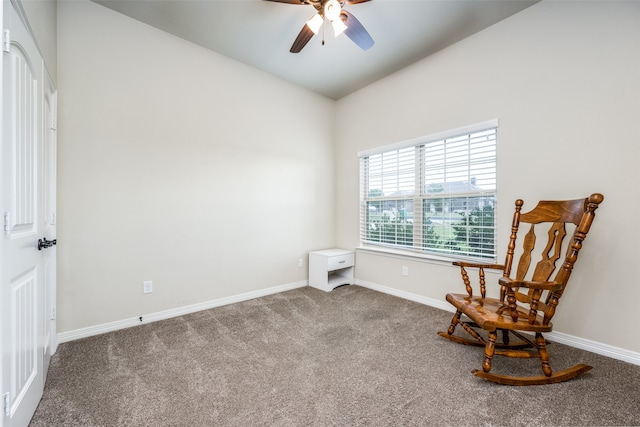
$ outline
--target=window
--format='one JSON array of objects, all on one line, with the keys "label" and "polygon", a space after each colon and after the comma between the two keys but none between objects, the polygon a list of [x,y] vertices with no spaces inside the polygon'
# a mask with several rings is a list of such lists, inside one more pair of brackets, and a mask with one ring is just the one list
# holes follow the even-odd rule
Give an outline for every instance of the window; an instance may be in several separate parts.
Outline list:
[{"label": "window", "polygon": [[458,258],[469,258],[496,259],[495,247],[496,157],[497,120],[360,153],[360,239],[364,246],[379,246]]}]

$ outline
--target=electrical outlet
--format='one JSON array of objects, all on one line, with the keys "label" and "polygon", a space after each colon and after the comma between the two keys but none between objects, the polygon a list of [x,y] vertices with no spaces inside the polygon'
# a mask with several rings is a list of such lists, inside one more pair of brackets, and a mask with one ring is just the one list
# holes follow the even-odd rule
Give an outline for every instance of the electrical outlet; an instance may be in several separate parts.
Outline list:
[{"label": "electrical outlet", "polygon": [[153,290],[153,285],[152,281],[144,281],[143,284],[143,293],[151,293]]},{"label": "electrical outlet", "polygon": [[302,268],[304,264],[303,263],[303,258],[299,258],[298,261],[298,267],[301,268]]},{"label": "electrical outlet", "polygon": [[402,275],[405,276],[409,276],[409,271],[408,266],[402,266]]}]

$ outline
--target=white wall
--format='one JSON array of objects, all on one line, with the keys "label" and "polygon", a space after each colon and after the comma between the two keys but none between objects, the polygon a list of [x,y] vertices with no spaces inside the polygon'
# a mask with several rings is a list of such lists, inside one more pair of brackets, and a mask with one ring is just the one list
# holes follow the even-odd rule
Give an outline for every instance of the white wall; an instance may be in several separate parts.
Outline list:
[{"label": "white wall", "polygon": [[28,17],[29,25],[33,32],[39,49],[45,62],[45,66],[53,81],[57,79],[57,36],[56,38],[57,29],[56,10],[57,0],[10,0],[20,2],[18,7],[22,7]]},{"label": "white wall", "polygon": [[[58,3],[59,162],[58,235],[58,332],[70,331],[277,286],[303,282],[307,279],[306,252],[334,244],[333,152],[334,102],[87,1],[62,1]],[[314,112],[314,120],[298,120],[300,105]],[[142,281],[153,280],[154,292],[143,296]],[[305,257],[305,267],[298,268],[299,257]]]},{"label": "white wall", "polygon": [[[640,233],[632,222],[640,207],[637,197],[640,130],[637,118],[640,89],[640,2],[577,2],[545,1],[335,103],[89,2],[58,2],[59,160],[58,331],[64,332],[307,279],[307,268],[297,268],[297,259],[311,250],[335,245],[348,248],[358,247],[358,151],[491,119],[499,118],[499,251],[503,254],[514,200],[521,197],[531,206],[537,199],[585,197],[594,191],[606,195],[555,321],[555,331],[637,352],[640,348],[632,317],[640,268],[635,260]],[[462,291],[456,268],[412,259],[383,257],[360,252],[357,261],[357,279],[443,302],[446,291]],[[292,122],[300,104],[315,111],[317,120]],[[142,295],[142,280],[154,280],[154,293]],[[401,277],[401,265],[409,265],[410,277]]]},{"label": "white wall", "polygon": [[[523,197],[526,207],[532,207],[538,199],[581,198],[598,191],[606,195],[554,320],[554,331],[640,353],[640,337],[634,316],[638,300],[640,226],[635,225],[640,208],[639,192],[640,128],[640,2],[589,2],[545,1],[337,102],[336,182],[340,184],[336,194],[338,246],[350,248],[358,247],[358,151],[497,118],[499,122],[498,139],[498,199],[499,253],[505,253],[514,199]],[[448,291],[464,292],[456,267],[358,252],[356,276],[360,280],[442,301]],[[409,265],[410,277],[401,276],[401,265]]]}]

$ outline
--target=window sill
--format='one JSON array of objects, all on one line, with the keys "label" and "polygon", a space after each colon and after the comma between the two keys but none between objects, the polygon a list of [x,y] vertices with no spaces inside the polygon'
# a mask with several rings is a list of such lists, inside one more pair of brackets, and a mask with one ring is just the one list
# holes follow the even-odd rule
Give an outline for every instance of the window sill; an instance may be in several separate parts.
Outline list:
[{"label": "window sill", "polygon": [[468,261],[481,262],[489,264],[497,262],[494,260],[486,259],[458,258],[434,255],[435,254],[422,254],[414,252],[384,247],[370,246],[364,246],[362,245],[356,248],[356,252],[369,253],[382,256],[409,260],[419,262],[432,263],[432,264],[452,266],[452,263],[458,261]]}]

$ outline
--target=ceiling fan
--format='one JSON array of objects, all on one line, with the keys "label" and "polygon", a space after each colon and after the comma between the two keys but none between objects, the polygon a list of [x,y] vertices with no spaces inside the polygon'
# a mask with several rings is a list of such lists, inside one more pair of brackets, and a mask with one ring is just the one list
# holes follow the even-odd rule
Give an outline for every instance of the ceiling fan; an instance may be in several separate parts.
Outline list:
[{"label": "ceiling fan", "polygon": [[373,46],[374,42],[370,35],[358,20],[350,13],[342,8],[346,4],[356,4],[366,2],[371,0],[266,0],[269,1],[300,5],[311,5],[316,9],[317,13],[305,24],[292,45],[290,51],[292,53],[297,53],[301,51],[313,36],[317,34],[325,19],[331,22],[336,37],[344,32],[351,40],[363,50],[367,50]]}]

